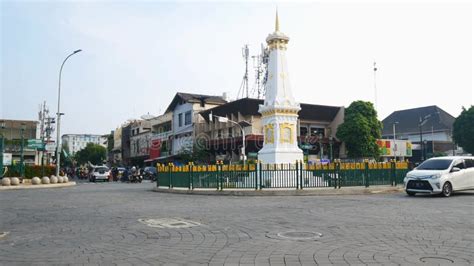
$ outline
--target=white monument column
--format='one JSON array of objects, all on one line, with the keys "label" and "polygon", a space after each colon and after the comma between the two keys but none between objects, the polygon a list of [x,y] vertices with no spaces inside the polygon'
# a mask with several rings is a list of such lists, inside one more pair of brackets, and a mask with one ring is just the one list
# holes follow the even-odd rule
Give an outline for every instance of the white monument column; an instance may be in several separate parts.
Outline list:
[{"label": "white monument column", "polygon": [[258,153],[258,159],[265,163],[293,163],[297,160],[303,160],[303,151],[297,147],[297,127],[298,111],[301,109],[299,104],[294,99],[292,94],[286,58],[286,50],[289,39],[286,35],[279,31],[279,21],[277,12],[275,24],[275,31],[268,36],[266,40],[269,52],[268,71],[268,77],[265,89],[266,89],[264,104],[259,106],[259,112],[262,116],[262,122],[264,133],[264,143],[263,147]]}]

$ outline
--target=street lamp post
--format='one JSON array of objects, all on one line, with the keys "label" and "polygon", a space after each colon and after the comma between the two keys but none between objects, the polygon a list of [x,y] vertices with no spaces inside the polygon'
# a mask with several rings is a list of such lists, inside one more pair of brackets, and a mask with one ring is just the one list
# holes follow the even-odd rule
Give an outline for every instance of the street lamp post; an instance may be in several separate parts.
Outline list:
[{"label": "street lamp post", "polygon": [[3,160],[4,142],[4,138],[3,131],[5,127],[5,123],[6,122],[2,121],[0,123],[0,130],[1,128],[0,137],[1,135],[0,144],[0,178],[3,178],[3,172],[4,174],[3,165]]},{"label": "street lamp post", "polygon": [[83,51],[80,49],[75,51],[66,57],[63,62],[61,66],[59,74],[58,93],[58,98],[57,119],[57,128],[56,149],[56,176],[59,176],[60,166],[60,148],[61,150],[60,143],[60,119],[62,114],[60,112],[60,105],[61,85],[61,80],[62,70],[65,63],[71,56],[77,53]]},{"label": "street lamp post", "polygon": [[[212,112],[209,115],[209,119],[211,122],[213,117],[219,118],[218,119],[218,121],[222,123],[230,122],[237,125],[241,129],[242,141],[242,149],[241,151],[243,163],[245,164],[246,163],[245,146],[246,148],[245,139],[245,133],[242,125],[238,122],[231,120],[226,117],[216,116],[218,115],[213,115]],[[241,123],[245,126],[250,126],[250,123],[244,121]]]},{"label": "street lamp post", "polygon": [[399,122],[395,122],[391,125],[393,125],[393,132],[394,148],[394,158],[395,162],[397,160],[397,156],[396,153],[398,149],[397,145],[395,141],[396,141],[396,124],[400,123]]},{"label": "street lamp post", "polygon": [[423,162],[426,158],[426,154],[424,154],[424,149],[423,136],[422,128],[423,126],[428,120],[432,115],[433,114],[439,114],[438,110],[437,112],[432,113],[427,115],[422,118],[420,115],[419,119],[419,123],[420,139],[420,143],[421,159]]},{"label": "street lamp post", "polygon": [[25,123],[23,123],[22,122],[20,131],[21,133],[21,139],[20,162],[20,175],[22,179],[24,176],[24,139]]},{"label": "street lamp post", "polygon": [[320,154],[320,162],[322,162],[323,156],[323,151],[322,140],[323,136],[321,132],[319,135]]},{"label": "street lamp post", "polygon": [[329,136],[330,152],[330,161],[332,162],[334,158],[333,157],[333,137],[331,136]]}]

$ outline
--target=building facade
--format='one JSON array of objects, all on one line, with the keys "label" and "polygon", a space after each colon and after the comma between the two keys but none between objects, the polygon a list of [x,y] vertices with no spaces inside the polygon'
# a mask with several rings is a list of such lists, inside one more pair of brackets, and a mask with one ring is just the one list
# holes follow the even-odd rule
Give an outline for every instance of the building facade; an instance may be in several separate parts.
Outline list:
[{"label": "building facade", "polygon": [[149,154],[149,158],[145,163],[152,164],[158,161],[163,158],[167,158],[171,153],[171,142],[172,132],[173,112],[168,112],[150,120],[152,130],[151,138]]},{"label": "building facade", "polygon": [[227,102],[223,97],[206,95],[183,93],[177,93],[168,107],[165,113],[172,113],[170,145],[171,149],[170,156],[178,156],[181,154],[188,153],[193,150],[194,140],[195,139],[194,124],[198,124],[205,120],[197,114],[202,111],[224,104]]},{"label": "building facade", "polygon": [[[259,112],[259,106],[265,102],[259,99],[243,98],[199,113],[203,120],[195,124],[196,142],[199,146],[198,148],[209,151],[208,161],[222,160],[229,162],[235,162],[241,159],[241,151],[243,140],[241,128],[233,122],[221,123],[215,116],[225,117],[242,125],[245,137],[245,152],[248,159],[255,160],[264,143],[264,126],[262,122],[262,116]],[[346,158],[345,145],[336,139],[337,127],[344,122],[344,107],[316,105],[300,103],[301,109],[298,113],[298,118],[296,124],[296,133],[295,140],[302,151],[306,161],[315,163],[323,159]],[[210,120],[211,112],[214,117]]]},{"label": "building facade", "polygon": [[34,149],[28,148],[27,144],[28,140],[33,139],[40,139],[40,130],[38,121],[24,120],[10,120],[0,119],[0,123],[3,124],[3,128],[0,128],[0,132],[4,137],[4,153],[12,153],[12,163],[19,163],[21,159],[21,139],[23,139],[23,155],[25,164],[32,165],[41,164],[41,153]]},{"label": "building facade", "polygon": [[150,121],[146,120],[137,120],[130,123],[130,164],[141,167],[144,166],[144,161],[149,158],[149,152],[151,140],[151,125]]},{"label": "building facade", "polygon": [[68,147],[70,155],[73,156],[79,151],[83,149],[87,146],[88,143],[91,143],[103,146],[103,147],[107,148],[106,144],[107,142],[107,137],[102,135],[84,134],[64,134],[61,139],[62,139],[62,145],[66,145]]},{"label": "building facade", "polygon": [[421,161],[436,155],[450,155],[462,153],[462,149],[457,148],[454,143],[452,137],[452,131],[455,118],[437,106],[429,106],[396,111],[391,114],[382,121],[383,125],[382,139],[394,139],[407,140],[412,143],[413,153],[412,161]]}]

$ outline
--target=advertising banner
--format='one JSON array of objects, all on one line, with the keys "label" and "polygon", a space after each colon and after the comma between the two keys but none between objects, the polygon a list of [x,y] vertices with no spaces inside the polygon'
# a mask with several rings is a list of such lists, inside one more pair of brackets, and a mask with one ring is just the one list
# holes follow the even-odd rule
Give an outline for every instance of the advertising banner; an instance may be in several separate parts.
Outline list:
[{"label": "advertising banner", "polygon": [[411,157],[413,148],[411,142],[406,140],[381,139],[377,140],[377,144],[379,147],[380,151],[380,155],[383,157]]}]

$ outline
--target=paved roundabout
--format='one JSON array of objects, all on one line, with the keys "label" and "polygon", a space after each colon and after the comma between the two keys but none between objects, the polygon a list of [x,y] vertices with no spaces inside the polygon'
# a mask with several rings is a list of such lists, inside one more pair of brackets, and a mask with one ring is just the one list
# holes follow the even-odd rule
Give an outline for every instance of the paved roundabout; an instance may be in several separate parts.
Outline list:
[{"label": "paved roundabout", "polygon": [[468,192],[448,198],[434,197],[407,197],[402,193],[373,195],[313,196],[295,197],[281,196],[261,197],[185,195],[152,192],[153,185],[149,183],[137,184],[98,184],[80,183],[74,187],[59,189],[0,191],[0,233],[6,233],[0,240],[0,265],[19,264],[114,264],[155,265],[159,264],[248,265],[326,265],[409,264],[432,265],[468,265],[474,263],[474,192]]}]

